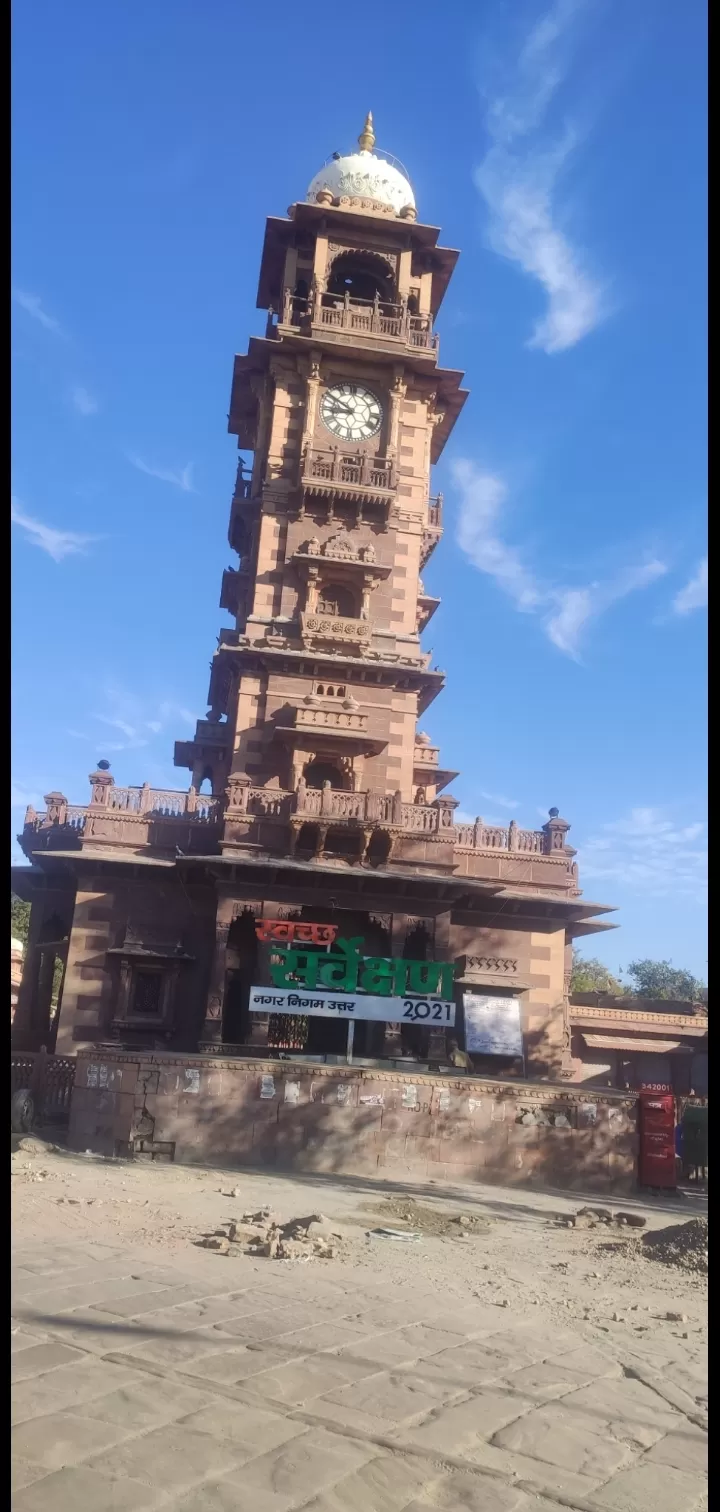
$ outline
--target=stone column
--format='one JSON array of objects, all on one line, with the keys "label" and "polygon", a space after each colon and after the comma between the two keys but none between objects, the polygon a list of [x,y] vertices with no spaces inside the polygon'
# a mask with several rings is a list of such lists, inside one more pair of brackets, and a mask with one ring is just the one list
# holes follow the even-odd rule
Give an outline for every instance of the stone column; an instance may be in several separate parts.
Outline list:
[{"label": "stone column", "polygon": [[208,1049],[222,1041],[222,1023],[227,963],[227,946],[229,933],[233,917],[233,899],[229,896],[218,897],[216,921],[215,948],[211,967],[204,1023],[199,1038],[199,1049]]}]

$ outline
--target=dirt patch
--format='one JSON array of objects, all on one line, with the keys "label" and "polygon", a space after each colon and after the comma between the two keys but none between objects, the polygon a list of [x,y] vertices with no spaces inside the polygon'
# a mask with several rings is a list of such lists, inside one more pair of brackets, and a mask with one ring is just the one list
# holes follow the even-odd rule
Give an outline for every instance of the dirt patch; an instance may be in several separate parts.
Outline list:
[{"label": "dirt patch", "polygon": [[363,1207],[363,1212],[378,1214],[384,1219],[386,1224],[399,1229],[413,1230],[432,1237],[467,1238],[482,1234],[490,1230],[491,1220],[466,1213],[450,1213],[418,1204],[414,1200],[400,1197],[391,1197],[377,1204]]},{"label": "dirt patch", "polygon": [[707,1274],[708,1268],[708,1219],[698,1217],[684,1224],[658,1229],[643,1235],[641,1242],[645,1257],[682,1270]]}]

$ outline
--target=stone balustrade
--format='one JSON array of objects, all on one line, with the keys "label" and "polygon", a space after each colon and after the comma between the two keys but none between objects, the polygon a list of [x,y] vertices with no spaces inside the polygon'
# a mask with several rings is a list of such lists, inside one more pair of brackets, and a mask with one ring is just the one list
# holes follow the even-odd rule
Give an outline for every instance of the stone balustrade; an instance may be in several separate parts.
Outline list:
[{"label": "stone balustrade", "polygon": [[368,646],[372,640],[373,628],[371,621],[347,616],[331,615],[320,612],[302,612],[300,617],[301,625],[301,635],[303,642],[339,642],[345,645]]},{"label": "stone balustrade", "polygon": [[294,728],[298,730],[320,730],[341,734],[367,734],[368,724],[368,714],[360,712],[342,709],[330,709],[310,707],[299,707],[294,710],[293,719]]},{"label": "stone balustrade", "polygon": [[[223,797],[188,791],[153,789],[148,783],[138,787],[117,787],[106,771],[99,771],[91,775],[92,793],[90,805],[70,805],[61,793],[46,794],[47,809],[40,813],[28,807],[23,833],[28,837],[62,829],[87,837],[96,831],[96,821],[103,820],[102,838],[110,840],[106,822],[115,820],[121,825],[152,822],[215,825],[222,820],[269,819],[285,823],[317,819],[335,824],[349,824],[386,829],[400,835],[443,839],[457,851],[563,857],[569,861],[576,853],[566,842],[568,824],[554,810],[542,830],[521,830],[513,820],[507,827],[486,825],[479,817],[473,824],[454,822],[453,802],[441,799],[429,804],[404,802],[400,793],[337,790],[325,784],[322,789],[309,788],[301,778],[296,792],[274,787],[255,787],[242,773],[231,777]],[[362,730],[366,716],[355,711],[303,708],[295,711],[300,728],[318,729],[324,720],[348,721],[347,729]]]},{"label": "stone balustrade", "polygon": [[323,331],[349,332],[356,336],[378,338],[382,341],[396,342],[436,356],[439,348],[439,336],[433,329],[432,316],[410,312],[406,302],[390,303],[376,297],[372,300],[351,298],[349,292],[339,295],[322,290],[308,297],[298,297],[289,289],[285,289],[281,324],[302,330],[318,326]]}]

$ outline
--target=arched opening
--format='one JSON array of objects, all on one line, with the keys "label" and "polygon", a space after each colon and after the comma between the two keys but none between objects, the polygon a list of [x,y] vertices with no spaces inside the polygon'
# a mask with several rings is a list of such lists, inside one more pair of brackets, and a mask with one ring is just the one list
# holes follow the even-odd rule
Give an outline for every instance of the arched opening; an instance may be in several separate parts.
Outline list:
[{"label": "arched opening", "polygon": [[203,771],[197,790],[199,794],[205,792],[206,795],[211,795],[213,790],[213,776],[211,767],[206,766]]},{"label": "arched opening", "polygon": [[365,858],[370,866],[380,866],[386,864],[390,857],[391,845],[391,839],[387,832],[380,830],[375,830],[372,834]]},{"label": "arched opening", "polygon": [[297,281],[293,293],[292,310],[294,323],[297,323],[301,317],[307,314],[309,293],[309,285],[307,279],[300,277]]},{"label": "arched opening", "polygon": [[305,823],[300,827],[295,847],[295,854],[300,857],[311,858],[315,855],[318,846],[319,830],[317,824]]},{"label": "arched opening", "polygon": [[68,927],[58,914],[53,914],[42,927],[36,951],[35,970],[35,982],[32,1011],[32,1048],[44,1045],[51,1054],[55,1051],[62,997],[69,933]]},{"label": "arched opening", "polygon": [[318,612],[334,616],[356,617],[357,604],[352,590],[343,584],[330,583],[321,587],[318,603]]},{"label": "arched opening", "polygon": [[251,910],[246,910],[232,922],[228,937],[227,954],[227,966],[223,1004],[222,1034],[223,1042],[233,1045],[242,1045],[250,1040],[252,1025],[248,1006],[250,989],[256,980],[257,954],[257,943],[254,914]]},{"label": "arched opening", "polygon": [[352,300],[373,302],[377,297],[382,303],[395,303],[395,286],[392,270],[384,259],[373,254],[348,251],[338,255],[332,265],[327,287],[327,294],[344,297],[347,293]]},{"label": "arched opening", "polygon": [[322,789],[325,782],[329,782],[331,788],[341,790],[348,790],[349,786],[348,780],[340,767],[329,761],[315,760],[306,765],[303,773],[307,786],[311,788]]}]

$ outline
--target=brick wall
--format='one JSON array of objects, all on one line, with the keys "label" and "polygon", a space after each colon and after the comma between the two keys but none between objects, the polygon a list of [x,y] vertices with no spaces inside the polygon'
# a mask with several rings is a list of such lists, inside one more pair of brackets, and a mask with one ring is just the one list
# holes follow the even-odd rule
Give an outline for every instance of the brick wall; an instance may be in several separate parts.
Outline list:
[{"label": "brick wall", "polygon": [[70,1121],[70,1148],[108,1155],[134,1153],[141,1157],[377,1177],[538,1184],[587,1190],[626,1192],[636,1184],[636,1099],[612,1093],[587,1095],[558,1086],[354,1068],[190,1056],[80,1053]]}]

